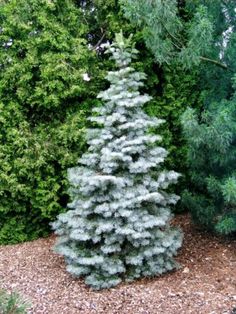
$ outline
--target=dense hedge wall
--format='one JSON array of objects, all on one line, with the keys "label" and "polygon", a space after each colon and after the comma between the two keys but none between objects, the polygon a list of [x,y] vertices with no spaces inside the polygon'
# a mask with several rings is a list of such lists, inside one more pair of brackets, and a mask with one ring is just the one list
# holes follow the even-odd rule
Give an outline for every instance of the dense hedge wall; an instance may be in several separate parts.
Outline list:
[{"label": "dense hedge wall", "polygon": [[7,2],[1,5],[0,64],[0,162],[0,193],[1,197],[0,212],[0,243],[12,243],[31,239],[45,234],[49,230],[48,222],[56,216],[63,208],[67,201],[67,190],[66,172],[67,168],[74,164],[84,148],[84,138],[83,133],[86,122],[86,114],[95,103],[94,99],[97,92],[96,83],[88,88],[87,82],[83,80],[83,74],[89,71],[95,78],[97,74],[95,53],[88,49],[85,37],[87,29],[83,21],[81,11],[70,1],[61,1],[49,2],[34,0],[25,0]]}]

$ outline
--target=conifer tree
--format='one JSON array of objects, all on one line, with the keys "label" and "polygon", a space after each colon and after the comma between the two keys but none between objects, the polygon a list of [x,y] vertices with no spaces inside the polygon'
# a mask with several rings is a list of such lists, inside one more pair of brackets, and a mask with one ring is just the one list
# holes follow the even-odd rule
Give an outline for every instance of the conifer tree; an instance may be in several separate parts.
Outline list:
[{"label": "conifer tree", "polygon": [[233,97],[232,99],[210,104],[207,109],[199,116],[195,110],[188,108],[182,117],[183,130],[188,144],[188,160],[190,171],[190,189],[183,193],[182,201],[185,206],[190,209],[193,220],[197,225],[214,232],[226,235],[236,233],[236,157],[235,153],[236,149],[236,99]]},{"label": "conifer tree", "polygon": [[[0,1],[0,177],[0,244],[10,244],[32,240],[38,237],[47,235],[50,230],[49,222],[54,221],[56,217],[62,210],[68,200],[67,191],[66,169],[74,165],[78,157],[84,150],[85,146],[83,130],[87,121],[86,116],[95,101],[103,77],[95,53],[87,48],[88,44],[86,38],[88,30],[81,11],[75,4],[73,0],[56,0],[52,1],[38,0],[16,0],[12,1]],[[93,79],[89,89],[82,75],[88,72]]]},{"label": "conifer tree", "polygon": [[76,277],[85,277],[85,282],[94,289],[108,288],[117,285],[123,279],[130,281],[143,276],[153,276],[174,269],[177,265],[173,258],[182,242],[182,233],[177,229],[170,227],[169,222],[172,216],[170,206],[178,201],[178,196],[168,193],[168,186],[177,181],[179,174],[173,171],[162,170],[161,166],[167,154],[165,149],[157,145],[161,138],[157,135],[152,135],[147,132],[150,127],[156,127],[164,121],[155,118],[151,118],[142,111],[142,106],[151,99],[149,95],[140,95],[139,88],[143,85],[144,73],[136,72],[130,65],[132,58],[136,57],[137,51],[131,44],[131,38],[125,40],[122,34],[117,34],[115,43],[108,45],[107,52],[112,53],[112,59],[116,61],[117,71],[108,72],[107,79],[111,84],[108,89],[97,96],[104,101],[105,105],[95,109],[96,115],[90,118],[99,127],[88,130],[88,152],[84,154],[80,160],[80,166],[69,169],[68,174],[71,185],[70,190],[72,201],[68,206],[71,210],[59,215],[57,221],[53,223],[54,232],[59,236],[55,249],[60,254],[64,256],[67,264],[67,270]]},{"label": "conifer tree", "polygon": [[235,1],[231,0],[227,1],[222,1],[218,0],[214,1],[205,2],[214,23],[214,44],[211,48],[211,55],[220,56],[221,62],[225,65],[225,69],[213,66],[208,66],[200,69],[200,82],[197,84],[200,91],[200,97],[203,107],[200,111],[189,108],[182,117],[183,132],[187,143],[187,159],[189,171],[189,183],[186,190],[182,196],[182,202],[184,206],[190,210],[193,220],[197,225],[213,232],[225,235],[233,235],[236,231],[236,156],[235,152],[236,148],[236,91],[235,87],[236,67],[235,57],[236,53],[236,34],[235,30],[236,22]]}]

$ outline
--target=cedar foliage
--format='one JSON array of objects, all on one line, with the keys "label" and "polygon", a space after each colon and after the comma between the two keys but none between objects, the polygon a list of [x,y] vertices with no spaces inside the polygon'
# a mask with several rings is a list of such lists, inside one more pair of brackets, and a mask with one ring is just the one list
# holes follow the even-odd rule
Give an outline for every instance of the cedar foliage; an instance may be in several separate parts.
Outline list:
[{"label": "cedar foliage", "polygon": [[94,52],[88,50],[85,36],[87,29],[82,19],[82,14],[72,1],[15,0],[0,3],[0,19],[1,23],[0,40],[0,188],[1,201],[0,208],[0,243],[14,243],[32,239],[46,234],[50,230],[48,224],[63,208],[67,201],[67,192],[66,169],[76,161],[79,152],[84,151],[84,137],[83,132],[86,121],[87,112],[94,103],[91,98],[96,90],[96,84],[89,88],[81,76],[88,71],[96,77],[96,61]]}]

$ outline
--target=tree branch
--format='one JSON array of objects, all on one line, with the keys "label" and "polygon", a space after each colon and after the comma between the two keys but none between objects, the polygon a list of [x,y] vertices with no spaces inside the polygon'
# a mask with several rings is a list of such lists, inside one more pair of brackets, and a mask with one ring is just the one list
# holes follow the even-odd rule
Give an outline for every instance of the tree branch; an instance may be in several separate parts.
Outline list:
[{"label": "tree branch", "polygon": [[213,63],[214,64],[226,70],[228,69],[227,65],[224,64],[216,60],[204,57],[202,57],[201,55],[200,60]]},{"label": "tree branch", "polygon": [[96,45],[92,47],[92,50],[96,50],[101,44],[106,34],[106,31],[104,31],[101,38],[99,40]]}]

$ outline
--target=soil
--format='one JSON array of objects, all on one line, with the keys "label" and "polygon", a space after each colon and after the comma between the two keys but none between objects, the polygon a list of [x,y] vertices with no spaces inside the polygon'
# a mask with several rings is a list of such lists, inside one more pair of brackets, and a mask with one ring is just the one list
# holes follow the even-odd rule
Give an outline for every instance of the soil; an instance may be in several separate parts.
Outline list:
[{"label": "soil", "polygon": [[28,309],[28,313],[37,314],[155,314],[163,313],[168,314],[199,314],[203,313],[212,314],[236,313],[236,239],[225,239],[219,238],[197,229],[192,224],[187,214],[175,217],[174,224],[181,226],[185,235],[183,247],[179,252],[177,259],[181,265],[180,269],[162,276],[149,279],[145,278],[129,284],[124,283],[112,289],[99,291],[93,291],[85,285],[82,279],[76,279],[66,272],[63,258],[53,253],[52,248],[55,241],[54,235],[48,238],[16,245],[0,246],[0,286],[10,291],[17,291],[32,305]]}]

